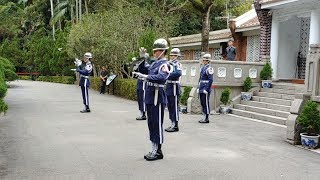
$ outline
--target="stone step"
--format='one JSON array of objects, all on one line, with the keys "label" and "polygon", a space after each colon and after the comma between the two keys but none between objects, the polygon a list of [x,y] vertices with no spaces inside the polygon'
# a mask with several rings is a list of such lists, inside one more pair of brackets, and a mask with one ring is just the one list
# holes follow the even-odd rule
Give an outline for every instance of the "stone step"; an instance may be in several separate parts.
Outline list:
[{"label": "stone step", "polygon": [[282,125],[286,125],[286,118],[284,118],[273,116],[262,114],[254,112],[247,111],[238,109],[232,109],[232,114],[249,118],[265,121],[274,123]]},{"label": "stone step", "polygon": [[287,118],[290,114],[291,113],[277,110],[273,110],[265,108],[263,108],[252,106],[242,104],[238,104],[233,107],[236,109],[238,109],[247,111],[254,112],[262,114],[274,116],[283,118]]},{"label": "stone step", "polygon": [[282,94],[295,95],[293,94],[303,93],[303,91],[297,90],[288,90],[284,89],[272,88],[261,88],[261,91],[260,92],[275,93]]},{"label": "stone step", "polygon": [[252,101],[241,101],[241,104],[257,107],[270,109],[275,110],[277,110],[286,112],[290,112],[290,106],[286,106],[282,105],[274,104],[262,102]]},{"label": "stone step", "polygon": [[[264,92],[268,92],[272,91],[272,93],[276,93],[289,94],[304,93],[305,91],[305,86],[300,84],[283,83],[273,83],[273,88],[267,89],[269,88],[262,88],[263,93]],[[271,89],[273,90],[270,90]]]},{"label": "stone step", "polygon": [[266,97],[280,99],[289,100],[293,100],[295,99],[295,95],[289,94],[283,94],[275,93],[261,92],[258,92],[254,93],[254,95],[262,97]]},{"label": "stone step", "polygon": [[257,96],[253,96],[252,99],[254,101],[269,103],[274,104],[289,106],[291,106],[292,101],[290,100],[279,99],[273,98],[263,97]]}]

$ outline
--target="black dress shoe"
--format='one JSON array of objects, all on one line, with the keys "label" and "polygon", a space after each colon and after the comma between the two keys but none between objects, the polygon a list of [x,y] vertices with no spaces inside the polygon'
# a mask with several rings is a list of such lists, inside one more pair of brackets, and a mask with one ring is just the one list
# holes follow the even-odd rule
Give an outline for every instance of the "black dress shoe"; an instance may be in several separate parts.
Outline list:
[{"label": "black dress shoe", "polygon": [[146,120],[147,119],[146,116],[140,116],[142,117],[137,117],[136,120]]},{"label": "black dress shoe", "polygon": [[177,127],[171,127],[164,130],[167,132],[178,132],[179,130],[179,128]]},{"label": "black dress shoe", "polygon": [[203,120],[200,120],[199,123],[209,123],[209,120],[207,119]]},{"label": "black dress shoe", "polygon": [[79,112],[84,113],[90,113],[91,112],[90,109],[84,109],[86,110],[82,110]]}]

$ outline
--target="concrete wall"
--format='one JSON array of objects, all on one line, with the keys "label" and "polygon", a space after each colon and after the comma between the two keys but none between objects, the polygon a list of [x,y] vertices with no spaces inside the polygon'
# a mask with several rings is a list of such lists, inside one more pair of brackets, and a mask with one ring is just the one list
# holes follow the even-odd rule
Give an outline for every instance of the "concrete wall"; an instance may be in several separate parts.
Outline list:
[{"label": "concrete wall", "polygon": [[[233,61],[217,60],[215,61],[211,61],[211,65],[214,69],[214,85],[221,86],[242,86],[245,79],[245,78],[249,76],[249,73],[250,69],[255,69],[257,70],[257,74],[256,78],[252,78],[253,83],[258,83],[261,81],[259,75],[260,77],[260,72],[264,65],[264,63],[260,62],[251,62]],[[186,73],[182,75],[181,80],[181,84],[184,86],[190,86],[197,87],[200,73],[201,66],[200,61],[192,60],[182,60],[184,61],[180,61],[182,65],[183,72],[185,72]],[[219,72],[218,69],[221,68],[226,68],[226,75],[227,76],[223,77],[218,76]],[[234,72],[235,68],[238,68],[242,70],[242,72],[241,77],[236,77],[234,76]]]},{"label": "concrete wall", "polygon": [[292,18],[292,19],[280,23],[279,26],[280,31],[279,34],[279,45],[278,68],[277,70],[279,79],[291,79],[295,78],[296,66],[297,58],[300,47],[300,40],[301,22],[300,18]]},{"label": "concrete wall", "polygon": [[[243,86],[243,82],[245,78],[249,76],[249,69],[257,69],[257,74],[256,78],[252,78],[253,84],[255,86],[259,86],[260,80],[259,75],[260,77],[260,72],[264,65],[264,63],[250,63],[238,61],[211,61],[211,67],[213,67],[215,72],[214,77],[214,83],[213,83],[216,87],[212,92],[210,98],[210,108],[214,109],[218,108],[220,104],[220,100],[221,92],[227,87],[231,88],[232,92],[229,99],[231,99],[237,96],[241,93]],[[187,61],[185,60],[181,62],[184,73],[181,78],[181,86],[190,86],[194,87],[190,94],[188,105],[189,108],[188,111],[194,113],[201,113],[199,98],[198,100],[198,94],[196,93],[196,89],[198,85],[199,77],[201,66],[200,62],[195,60],[191,60]],[[219,77],[218,73],[218,69],[222,67],[226,69],[226,77]],[[242,71],[241,77],[234,77],[234,69],[239,67]],[[216,107],[214,102],[216,99]]]}]

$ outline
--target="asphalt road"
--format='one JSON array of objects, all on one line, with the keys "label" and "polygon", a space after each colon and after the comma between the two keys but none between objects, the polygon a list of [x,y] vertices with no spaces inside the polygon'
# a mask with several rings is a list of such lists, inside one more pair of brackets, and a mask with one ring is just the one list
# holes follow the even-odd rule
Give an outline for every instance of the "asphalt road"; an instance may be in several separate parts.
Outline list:
[{"label": "asphalt road", "polygon": [[[88,114],[78,113],[82,109],[80,90],[79,86],[27,81],[18,81],[11,84],[6,100],[10,107],[7,116],[0,116],[0,179],[37,179],[41,180],[70,179],[81,180],[108,179],[182,179],[251,179],[255,180],[264,179],[286,179],[290,180],[301,179],[320,179],[320,155],[291,145],[285,142],[285,128],[224,115],[212,116],[210,124],[198,124],[199,115],[182,115],[180,126],[181,132],[170,134],[166,133],[163,147],[164,159],[154,162],[148,162],[143,159],[143,155],[149,151],[151,146],[149,141],[146,121],[136,121],[134,117],[138,114],[136,102],[109,95],[101,95],[94,91],[90,91],[92,113]],[[165,127],[169,124],[166,111]]]}]

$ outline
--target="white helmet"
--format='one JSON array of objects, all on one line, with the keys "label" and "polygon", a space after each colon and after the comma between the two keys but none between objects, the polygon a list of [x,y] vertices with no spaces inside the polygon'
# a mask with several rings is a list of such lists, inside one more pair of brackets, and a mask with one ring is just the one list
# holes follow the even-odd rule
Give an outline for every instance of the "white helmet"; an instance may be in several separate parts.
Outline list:
[{"label": "white helmet", "polygon": [[153,51],[160,50],[165,50],[169,49],[168,43],[165,39],[161,38],[159,39],[158,39],[154,42],[153,47]]},{"label": "white helmet", "polygon": [[177,48],[173,48],[170,53],[170,56],[181,56],[180,51],[181,50]]},{"label": "white helmet", "polygon": [[92,54],[90,52],[86,52],[84,55],[84,57],[85,57],[89,59],[93,58],[92,57]]},{"label": "white helmet", "polygon": [[207,53],[203,55],[202,60],[206,60],[210,61],[211,57],[211,55]]}]

